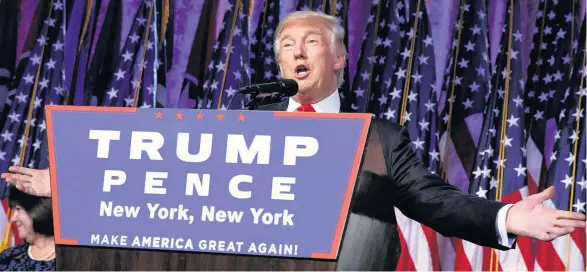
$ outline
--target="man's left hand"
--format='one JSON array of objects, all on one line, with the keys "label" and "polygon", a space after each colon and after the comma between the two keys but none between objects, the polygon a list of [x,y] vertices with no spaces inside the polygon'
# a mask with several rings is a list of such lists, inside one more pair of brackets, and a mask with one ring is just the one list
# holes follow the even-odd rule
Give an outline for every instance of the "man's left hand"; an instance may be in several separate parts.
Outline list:
[{"label": "man's left hand", "polygon": [[13,173],[2,173],[1,178],[5,179],[8,183],[13,184],[19,190],[25,193],[37,196],[46,197],[51,197],[51,193],[50,174],[49,169],[34,169],[23,167],[16,166],[12,166],[8,169]]},{"label": "man's left hand", "polygon": [[585,228],[586,224],[586,216],[580,213],[558,210],[544,206],[542,202],[550,199],[555,195],[555,190],[552,186],[542,192],[530,196],[520,201],[511,207],[507,213],[506,226],[506,232],[513,234],[538,239],[544,241],[550,241],[558,237],[569,234],[577,228]]}]

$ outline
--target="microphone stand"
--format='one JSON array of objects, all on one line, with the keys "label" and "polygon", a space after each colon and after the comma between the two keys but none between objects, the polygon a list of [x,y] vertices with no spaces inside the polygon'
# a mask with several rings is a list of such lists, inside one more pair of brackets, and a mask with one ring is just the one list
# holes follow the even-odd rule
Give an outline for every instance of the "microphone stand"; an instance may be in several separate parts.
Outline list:
[{"label": "microphone stand", "polygon": [[247,104],[246,106],[247,110],[256,110],[260,105],[261,107],[263,99],[267,96],[262,95],[258,97],[259,93],[252,93],[250,96],[251,99],[250,100]]},{"label": "microphone stand", "polygon": [[259,104],[259,100],[258,102],[257,97],[258,93],[251,93],[251,94],[250,98],[249,103],[246,104],[245,107],[248,110],[253,110],[257,109],[260,105]]},{"label": "microphone stand", "polygon": [[250,100],[245,106],[247,110],[253,110],[257,109],[260,105],[260,99],[257,99],[257,93],[252,93],[250,96]]},{"label": "microphone stand", "polygon": [[[240,89],[239,89],[238,93],[243,94],[249,94],[250,101],[245,105],[247,110],[254,110],[261,106],[269,101],[270,103],[276,99],[273,98],[279,98],[288,97],[296,94],[298,90],[298,86],[295,80],[289,79],[284,79],[277,82],[260,84],[250,86],[246,86]],[[233,101],[232,101],[236,96],[235,94],[229,103],[228,109]]]},{"label": "microphone stand", "polygon": [[[258,98],[256,97],[260,94],[256,92],[254,92],[249,94],[250,96],[250,100],[245,106],[246,109],[249,110],[254,110],[260,106],[261,104],[261,102],[265,96],[260,96],[260,98]],[[242,94],[240,95],[245,95],[241,93],[237,93],[231,97],[231,99],[228,104],[227,109],[231,109],[230,108],[233,102],[237,95]]]},{"label": "microphone stand", "polygon": [[275,98],[282,98],[287,97],[282,93],[278,92],[277,92],[270,93],[264,93],[260,95],[259,93],[255,93],[251,94],[251,98],[249,102],[246,106],[248,110],[254,110],[261,106],[265,104],[272,103],[276,103],[278,102],[274,102]]}]

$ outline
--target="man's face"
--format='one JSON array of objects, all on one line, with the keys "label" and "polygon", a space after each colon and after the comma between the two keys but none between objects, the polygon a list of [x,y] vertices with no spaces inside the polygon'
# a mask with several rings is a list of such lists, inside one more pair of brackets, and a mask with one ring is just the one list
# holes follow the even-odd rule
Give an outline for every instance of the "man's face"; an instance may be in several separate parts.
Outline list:
[{"label": "man's face", "polygon": [[332,51],[329,37],[331,33],[323,21],[317,18],[308,18],[291,21],[284,26],[280,36],[280,51],[278,60],[282,78],[293,79],[298,83],[298,93],[296,97],[299,102],[303,102],[314,103],[325,98],[337,88],[335,71],[344,67],[344,57],[336,57]]}]

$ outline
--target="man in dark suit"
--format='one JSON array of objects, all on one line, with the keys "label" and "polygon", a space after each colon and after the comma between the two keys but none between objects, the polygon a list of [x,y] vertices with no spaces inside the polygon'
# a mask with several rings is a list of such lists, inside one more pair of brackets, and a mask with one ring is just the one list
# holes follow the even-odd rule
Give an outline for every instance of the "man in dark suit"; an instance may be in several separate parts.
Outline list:
[{"label": "man in dark suit", "polygon": [[[406,129],[386,120],[375,120],[367,145],[363,166],[354,198],[354,203],[342,246],[338,269],[348,270],[395,270],[400,250],[394,206],[407,216],[430,227],[445,236],[462,238],[479,245],[504,250],[513,248],[516,236],[525,236],[547,241],[572,232],[575,227],[586,227],[584,214],[556,210],[542,206],[542,202],[552,197],[554,193],[553,187],[525,199],[513,205],[489,200],[466,194],[459,189],[445,182],[437,175],[430,173],[412,150],[411,142]],[[319,12],[303,11],[290,14],[279,25],[275,33],[274,50],[282,78],[295,79],[299,87],[297,95],[282,103],[261,106],[258,110],[283,111],[338,112],[354,112],[342,106],[337,89],[342,83],[347,54],[343,41],[344,30],[337,22],[336,18]]]},{"label": "man in dark suit", "polygon": [[[439,176],[430,173],[413,152],[407,131],[403,127],[384,120],[375,120],[368,141],[362,169],[355,194],[351,215],[346,230],[338,263],[341,270],[395,270],[400,251],[400,246],[394,208],[398,208],[407,216],[432,228],[445,236],[461,238],[480,245],[505,250],[513,248],[516,236],[525,236],[547,241],[572,232],[577,227],[585,228],[585,218],[583,214],[557,210],[545,207],[540,204],[554,195],[554,189],[550,188],[538,194],[533,195],[513,205],[483,199],[466,193],[442,180]],[[287,16],[277,28],[274,48],[282,77],[296,80],[300,89],[296,95],[284,103],[261,106],[259,110],[284,111],[347,112],[352,110],[342,108],[337,88],[341,85],[347,53],[343,41],[344,29],[338,25],[336,18],[317,12],[295,12]],[[21,167],[10,167],[11,173],[2,173],[2,178],[16,186],[20,190],[34,195],[51,196],[48,169],[38,170]]]}]

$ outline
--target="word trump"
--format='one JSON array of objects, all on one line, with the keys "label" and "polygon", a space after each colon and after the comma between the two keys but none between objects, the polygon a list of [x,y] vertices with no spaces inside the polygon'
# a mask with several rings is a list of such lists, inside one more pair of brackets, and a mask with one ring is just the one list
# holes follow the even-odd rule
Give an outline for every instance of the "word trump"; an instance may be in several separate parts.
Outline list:
[{"label": "word trump", "polygon": [[[267,135],[256,135],[248,147],[243,134],[228,134],[226,138],[226,147],[225,162],[234,164],[240,162],[244,164],[252,164],[256,160],[256,164],[269,164],[270,160],[271,140],[271,136]],[[151,160],[164,160],[159,151],[163,146],[165,141],[164,135],[158,132],[138,131],[131,132],[129,159],[136,160],[142,159],[144,153]],[[190,133],[181,133],[177,133],[176,150],[176,154],[177,158],[185,162],[196,163],[207,161],[212,155],[212,143],[214,138],[214,134],[204,133],[200,134],[200,138],[199,149],[197,153],[190,153]],[[319,146],[318,142],[314,137],[296,136],[285,136],[283,159],[283,165],[296,165],[297,157],[311,157],[318,153]],[[120,131],[112,130],[89,130],[89,139],[93,140],[97,140],[97,158],[105,159],[109,158],[110,142],[120,140]]]}]

